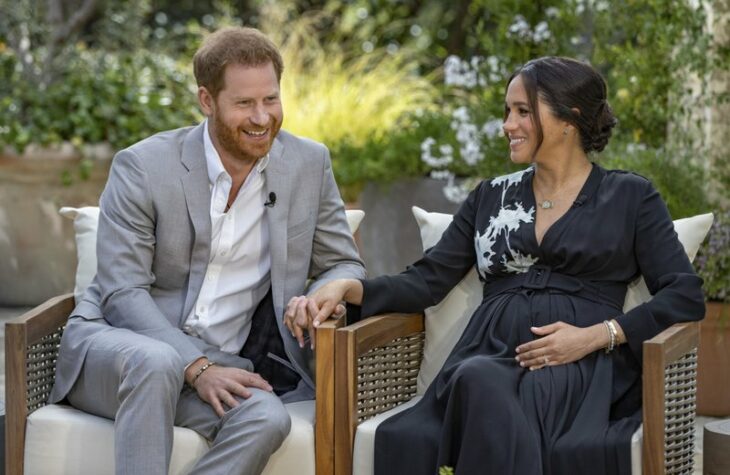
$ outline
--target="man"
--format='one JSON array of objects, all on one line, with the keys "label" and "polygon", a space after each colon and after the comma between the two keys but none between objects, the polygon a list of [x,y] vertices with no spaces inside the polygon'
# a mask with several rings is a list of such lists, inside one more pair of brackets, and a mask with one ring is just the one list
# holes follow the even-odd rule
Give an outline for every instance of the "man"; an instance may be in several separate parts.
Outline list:
[{"label": "man", "polygon": [[312,289],[336,277],[363,277],[365,273],[348,228],[325,146],[280,131],[283,115],[279,87],[283,66],[277,47],[256,29],[228,27],[209,36],[193,57],[200,106],[207,119],[201,125],[159,133],[116,154],[100,204],[97,275],[70,318],[61,343],[52,403],[65,399],[80,410],[115,419],[115,460],[117,474],[168,474],[173,424],[194,429],[212,442],[210,451],[197,462],[193,474],[258,474],[289,432],[290,419],[281,402],[313,398],[313,383],[309,368],[315,336],[308,345],[300,328],[293,335],[282,325],[285,309],[290,319],[306,313],[305,281],[313,279]]}]

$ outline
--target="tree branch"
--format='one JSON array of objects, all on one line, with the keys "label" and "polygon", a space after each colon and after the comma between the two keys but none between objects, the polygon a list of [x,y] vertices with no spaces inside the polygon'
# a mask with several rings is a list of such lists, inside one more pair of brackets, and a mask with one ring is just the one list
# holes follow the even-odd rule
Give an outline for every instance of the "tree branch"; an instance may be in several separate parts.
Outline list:
[{"label": "tree branch", "polygon": [[49,45],[57,46],[66,42],[69,38],[80,30],[91,20],[99,5],[99,0],[84,0],[79,9],[64,23],[63,20],[63,13],[60,6],[63,1],[55,0],[48,0],[49,10],[49,21],[53,27],[50,40]]}]

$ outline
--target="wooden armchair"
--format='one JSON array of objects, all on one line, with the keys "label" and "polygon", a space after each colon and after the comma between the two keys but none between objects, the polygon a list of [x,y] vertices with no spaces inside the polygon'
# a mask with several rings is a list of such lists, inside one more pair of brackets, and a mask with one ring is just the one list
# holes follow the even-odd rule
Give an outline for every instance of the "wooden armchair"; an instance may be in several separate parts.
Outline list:
[{"label": "wooden armchair", "polygon": [[[336,330],[336,370],[337,386],[335,392],[335,474],[342,475],[353,473],[353,446],[358,425],[367,420],[413,398],[416,392],[416,379],[423,351],[424,329],[424,315],[391,314],[372,318]],[[640,466],[637,460],[632,460],[633,467],[642,466],[644,474],[691,474],[693,469],[695,409],[696,351],[698,344],[698,323],[676,324],[644,344],[643,369],[643,436]]]},{"label": "wooden armchair", "polygon": [[[29,415],[45,406],[54,381],[56,356],[66,320],[75,305],[72,293],[53,298],[6,324],[5,356],[6,360],[6,460],[5,470],[8,475],[21,475],[27,472],[28,457],[38,457],[38,451],[29,454],[27,450],[26,430]],[[334,454],[332,449],[334,442],[334,369],[335,329],[343,325],[342,321],[328,321],[321,325],[317,333],[316,401],[314,409],[316,424],[313,430],[311,422],[292,417],[292,431],[282,447],[273,455],[264,473],[271,475],[289,470],[282,470],[282,466],[291,466],[292,461],[285,461],[281,459],[295,457],[294,461],[299,467],[298,473],[309,473],[313,470],[316,475],[333,475]],[[54,473],[78,473],[59,463],[57,459],[48,461],[54,468]],[[39,473],[39,462],[33,459],[34,473]],[[307,460],[302,460],[301,450],[308,451]],[[191,432],[190,437],[199,437],[187,428],[175,430]],[[288,439],[302,435],[304,440],[294,441]],[[312,454],[312,429],[316,454]],[[67,440],[54,440],[54,444],[65,444]],[[286,451],[292,449],[296,454],[287,455]],[[56,452],[64,450],[62,446],[54,448]],[[175,446],[180,442],[176,431]],[[174,463],[170,473],[176,473]],[[90,415],[83,415],[89,418],[101,419]],[[190,460],[191,454],[183,454]],[[173,459],[177,455],[173,448]],[[44,468],[43,475],[49,474]],[[69,437],[79,436],[70,433]]]}]

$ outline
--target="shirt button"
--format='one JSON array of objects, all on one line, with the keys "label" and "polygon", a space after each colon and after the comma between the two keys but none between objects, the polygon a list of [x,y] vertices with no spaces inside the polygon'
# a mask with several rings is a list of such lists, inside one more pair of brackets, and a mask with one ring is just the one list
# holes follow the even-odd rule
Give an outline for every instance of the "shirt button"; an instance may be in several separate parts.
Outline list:
[{"label": "shirt button", "polygon": [[200,305],[202,306],[199,306],[198,310],[200,313],[204,313],[206,308],[207,307]]}]

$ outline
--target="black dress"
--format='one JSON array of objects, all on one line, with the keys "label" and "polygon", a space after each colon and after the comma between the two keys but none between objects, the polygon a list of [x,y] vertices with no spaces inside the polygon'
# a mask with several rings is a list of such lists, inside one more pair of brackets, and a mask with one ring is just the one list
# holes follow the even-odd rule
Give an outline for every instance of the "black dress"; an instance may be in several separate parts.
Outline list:
[{"label": "black dress", "polygon": [[[388,311],[417,312],[438,303],[475,263],[484,284],[484,297],[445,364],[418,404],[382,423],[375,434],[375,475],[435,474],[442,465],[454,467],[456,474],[592,474],[630,474],[630,438],[641,421],[641,343],[676,322],[701,319],[705,311],[701,283],[679,242],[666,206],[649,181],[632,173],[605,170],[595,164],[574,205],[550,227],[539,246],[534,231],[535,201],[532,190],[533,168],[481,183],[466,199],[438,244],[425,253],[424,257],[401,274],[364,281],[362,317]],[[613,318],[619,322],[629,341],[609,354],[599,350],[576,362],[532,371],[521,368],[514,359],[516,346],[535,338],[528,328],[563,321],[582,328]],[[642,273],[654,298],[623,315],[621,307],[628,283]]]}]

